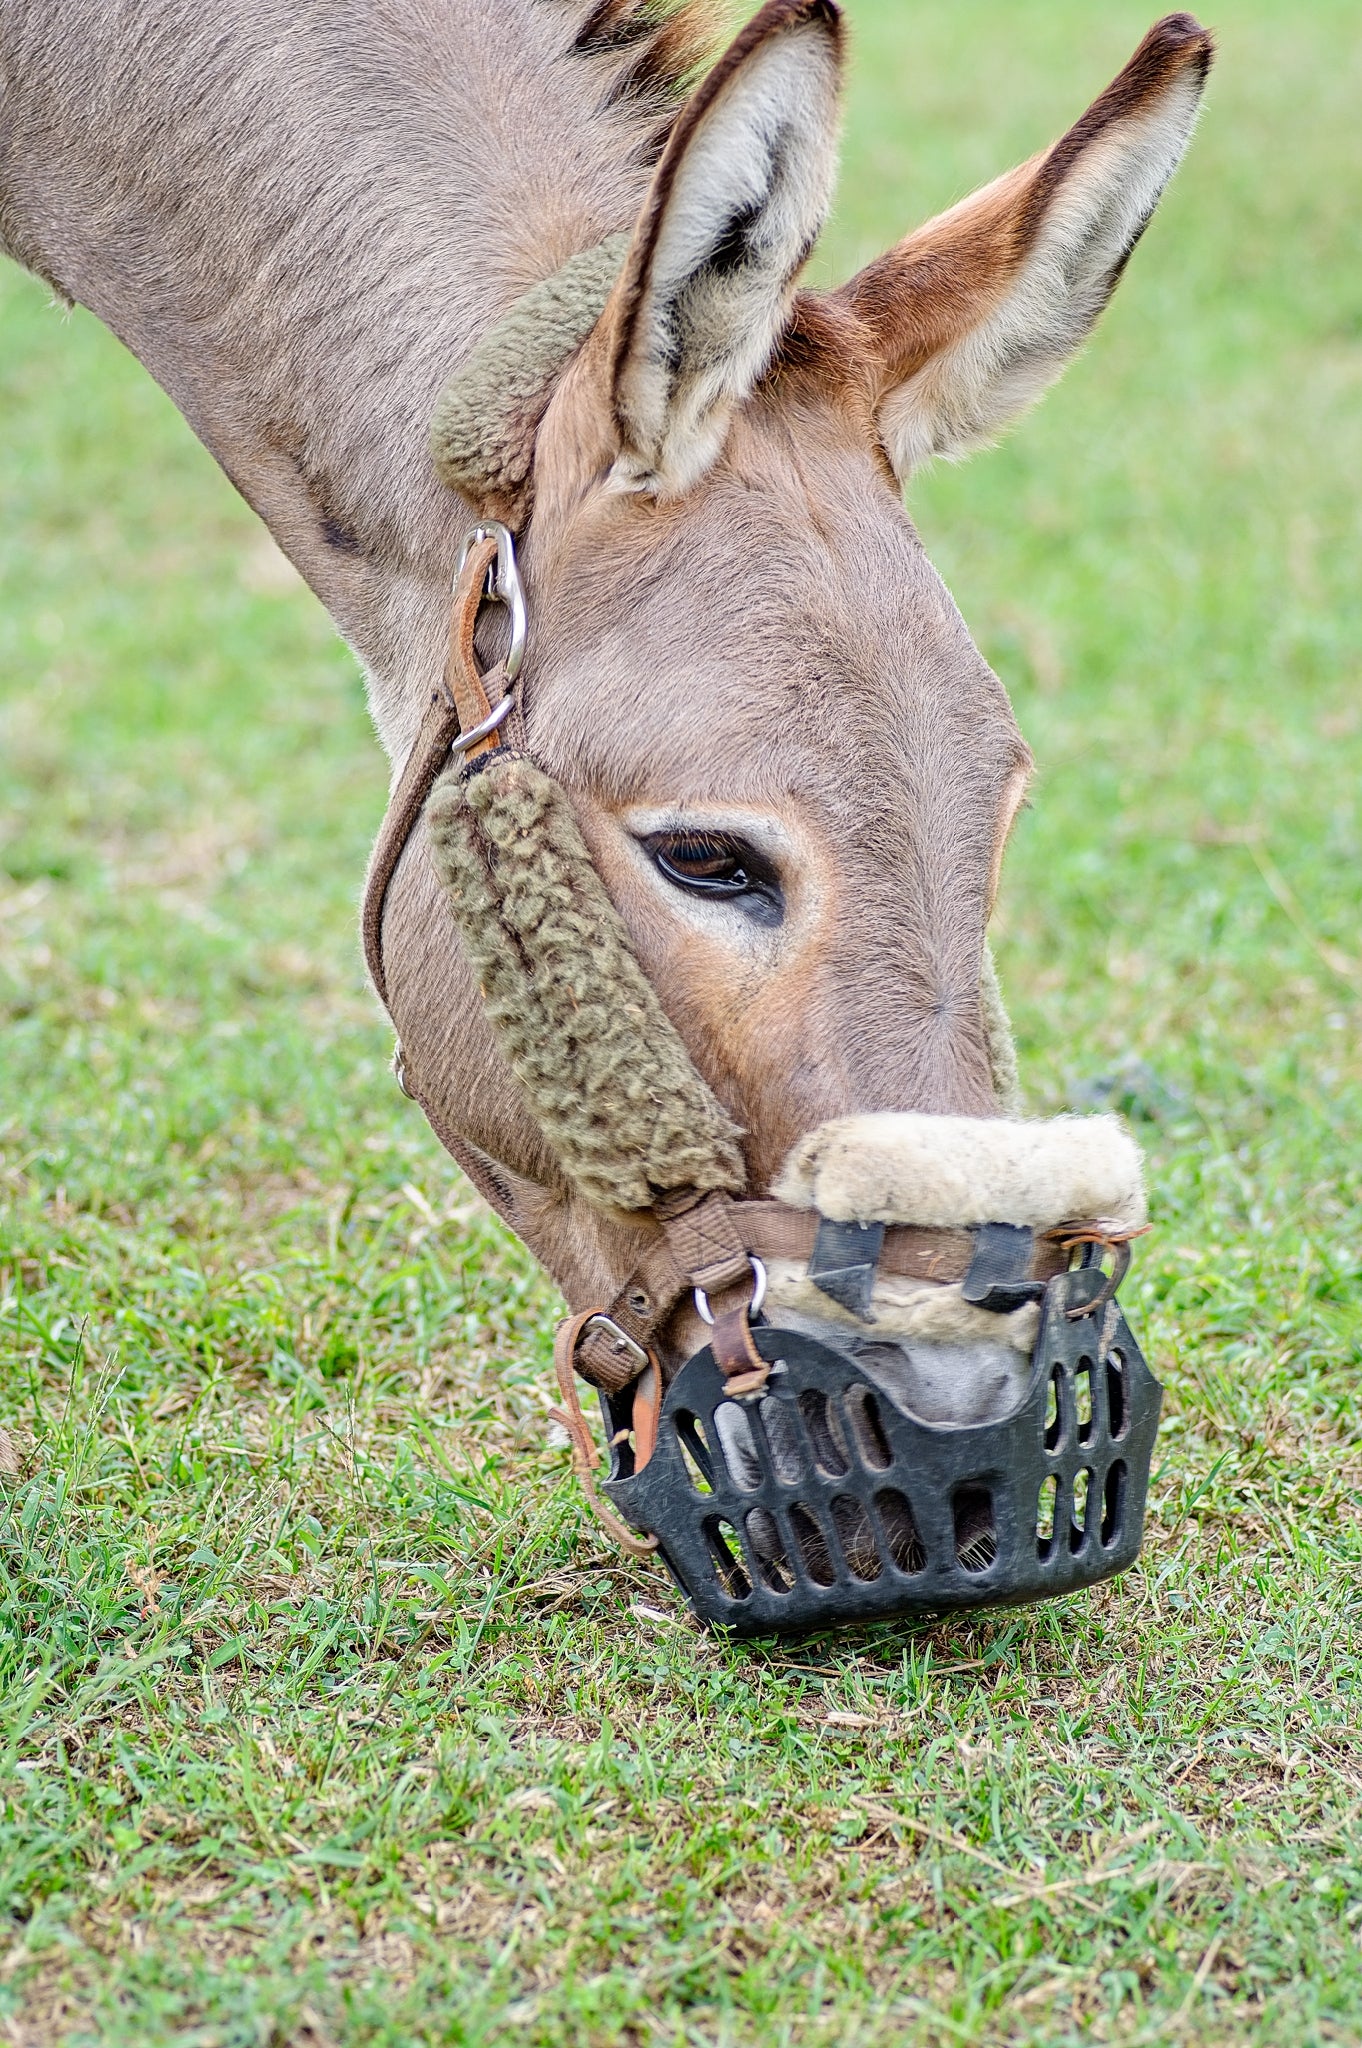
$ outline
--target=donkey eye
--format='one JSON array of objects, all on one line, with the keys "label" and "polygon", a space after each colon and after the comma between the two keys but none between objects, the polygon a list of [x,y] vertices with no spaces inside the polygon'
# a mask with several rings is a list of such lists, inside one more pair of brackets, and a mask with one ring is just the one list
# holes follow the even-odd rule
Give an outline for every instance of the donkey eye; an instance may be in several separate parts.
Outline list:
[{"label": "donkey eye", "polygon": [[667,837],[653,843],[652,850],[659,869],[669,879],[708,893],[735,894],[745,891],[749,884],[742,852],[736,845],[706,836]]},{"label": "donkey eye", "polygon": [[783,915],[783,897],[776,871],[767,858],[742,840],[724,835],[697,832],[688,834],[666,833],[653,835],[641,842],[661,875],[674,886],[703,897],[729,899],[754,920],[767,926],[781,923]]}]

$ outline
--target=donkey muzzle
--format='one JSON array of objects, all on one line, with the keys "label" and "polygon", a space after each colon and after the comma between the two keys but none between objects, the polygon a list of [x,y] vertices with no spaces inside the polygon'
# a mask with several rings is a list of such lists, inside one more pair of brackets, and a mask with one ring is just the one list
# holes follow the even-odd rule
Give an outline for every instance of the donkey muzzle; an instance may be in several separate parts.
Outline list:
[{"label": "donkey muzzle", "polygon": [[[1113,1117],[1016,1120],[890,1114],[849,1117],[821,1127],[797,1144],[776,1188],[788,1210],[814,1211],[807,1269],[771,1289],[795,1327],[756,1324],[750,1335],[765,1371],[736,1380],[711,1345],[694,1353],[639,1431],[629,1388],[602,1395],[613,1460],[603,1489],[619,1516],[649,1536],[701,1619],[743,1635],[796,1632],[876,1618],[1039,1600],[1100,1581],[1132,1563],[1139,1550],[1161,1395],[1115,1299],[1146,1213],[1139,1152]],[[1012,1390],[969,1411],[969,1390],[956,1384],[951,1421],[923,1412],[924,1359],[966,1380],[972,1348],[1016,1362],[991,1384]],[[894,1280],[896,1234],[911,1227],[918,1277]],[[939,1279],[922,1278],[921,1249],[939,1244]]]},{"label": "donkey muzzle", "polygon": [[743,1636],[800,1632],[878,1619],[1045,1599],[1096,1583],[1132,1564],[1139,1551],[1161,1395],[1099,1266],[1062,1272],[1046,1285],[1025,1395],[1003,1418],[961,1427],[934,1425],[907,1412],[859,1364],[850,1345],[759,1325],[751,1337],[770,1370],[764,1387],[737,1397],[708,1347],[693,1355],[667,1388],[647,1464],[635,1470],[631,1389],[603,1398],[613,1462],[603,1490],[624,1520],[657,1539],[658,1552],[701,1620]]}]

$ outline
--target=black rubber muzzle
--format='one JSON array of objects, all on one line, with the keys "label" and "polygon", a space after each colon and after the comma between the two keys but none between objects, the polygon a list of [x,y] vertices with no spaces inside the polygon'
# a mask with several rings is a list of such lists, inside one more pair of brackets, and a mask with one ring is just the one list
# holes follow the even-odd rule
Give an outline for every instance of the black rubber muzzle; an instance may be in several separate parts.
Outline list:
[{"label": "black rubber muzzle", "polygon": [[659,1553],[703,1621],[743,1636],[801,1632],[899,1616],[1042,1600],[1100,1582],[1132,1563],[1139,1551],[1162,1393],[1113,1298],[1081,1314],[1108,1286],[1092,1267],[1068,1271],[1048,1283],[1025,1399],[1002,1420],[963,1426],[934,1426],[904,1413],[846,1351],[778,1327],[754,1328],[755,1344],[772,1369],[763,1390],[735,1400],[708,1348],[689,1359],[665,1395],[654,1453],[636,1474],[629,1435],[631,1392],[603,1400],[614,1446],[606,1494],[630,1525],[658,1539]]}]

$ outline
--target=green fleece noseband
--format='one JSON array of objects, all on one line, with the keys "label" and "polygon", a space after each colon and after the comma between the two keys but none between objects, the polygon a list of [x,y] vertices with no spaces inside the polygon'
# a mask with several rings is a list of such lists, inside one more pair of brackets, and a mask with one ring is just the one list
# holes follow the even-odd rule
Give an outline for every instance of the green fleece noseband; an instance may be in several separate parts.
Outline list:
[{"label": "green fleece noseband", "polygon": [[451,768],[437,782],[427,812],[430,849],[480,985],[489,1023],[540,1127],[576,1189],[597,1207],[648,1210],[662,1191],[682,1189],[741,1191],[746,1178],[737,1129],[703,1080],[638,963],[627,932],[597,873],[563,788],[521,756],[499,751],[471,774]]}]

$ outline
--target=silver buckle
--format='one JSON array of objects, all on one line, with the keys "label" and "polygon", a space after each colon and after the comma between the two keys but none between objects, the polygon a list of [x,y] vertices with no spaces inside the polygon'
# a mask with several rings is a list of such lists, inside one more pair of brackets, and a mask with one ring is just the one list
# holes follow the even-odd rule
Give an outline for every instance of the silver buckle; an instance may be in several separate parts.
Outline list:
[{"label": "silver buckle", "polygon": [[[496,562],[489,567],[485,591],[487,600],[505,604],[511,612],[511,642],[504,664],[507,684],[514,682],[522,667],[527,637],[527,607],[517,561],[514,537],[509,528],[500,521],[489,519],[474,524],[464,539],[455,574],[455,583],[462,574],[471,549],[481,541],[495,540],[497,548]],[[468,734],[463,744],[471,744],[474,734]],[[481,736],[487,728],[485,723],[477,732]]]},{"label": "silver buckle", "polygon": [[614,1351],[628,1358],[640,1373],[649,1363],[649,1355],[645,1349],[629,1336],[606,1314],[600,1313],[592,1316],[582,1328],[582,1339],[594,1334],[607,1335],[612,1341]]}]

